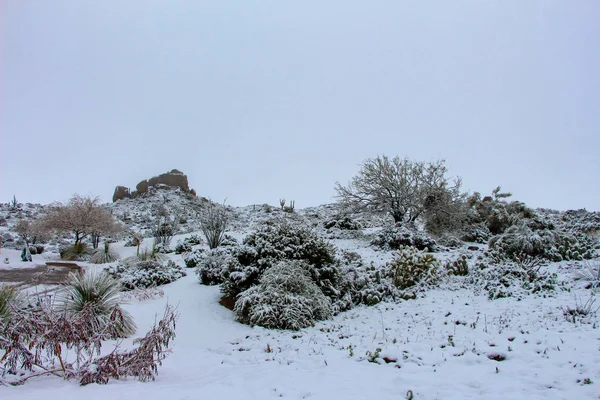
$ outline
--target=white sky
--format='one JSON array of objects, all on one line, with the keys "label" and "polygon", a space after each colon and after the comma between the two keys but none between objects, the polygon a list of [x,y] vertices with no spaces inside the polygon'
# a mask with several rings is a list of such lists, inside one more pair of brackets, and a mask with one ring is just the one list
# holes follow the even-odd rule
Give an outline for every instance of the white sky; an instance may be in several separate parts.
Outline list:
[{"label": "white sky", "polygon": [[74,193],[99,195],[109,202],[116,184],[134,187],[138,181],[176,168],[184,171],[198,194],[235,205],[278,202],[278,198],[295,199],[297,208],[332,202],[334,182],[348,183],[364,159],[382,154],[428,161],[444,157],[453,175],[462,175],[465,189],[488,193],[498,184],[532,207],[600,209],[600,4],[597,0],[451,1],[229,1],[36,1],[0,0],[0,202],[10,201],[14,193],[21,202],[65,201]]}]

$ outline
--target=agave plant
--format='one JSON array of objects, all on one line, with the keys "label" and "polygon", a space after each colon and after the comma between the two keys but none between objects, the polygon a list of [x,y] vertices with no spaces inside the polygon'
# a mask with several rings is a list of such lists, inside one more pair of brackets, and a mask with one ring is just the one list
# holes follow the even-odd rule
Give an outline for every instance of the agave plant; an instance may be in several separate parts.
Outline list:
[{"label": "agave plant", "polygon": [[108,330],[108,336],[112,338],[121,338],[130,336],[136,332],[136,326],[132,316],[119,306],[121,283],[107,274],[88,271],[84,272],[71,273],[58,298],[59,307],[64,311],[74,316],[87,314],[92,315],[94,328],[100,331]]}]

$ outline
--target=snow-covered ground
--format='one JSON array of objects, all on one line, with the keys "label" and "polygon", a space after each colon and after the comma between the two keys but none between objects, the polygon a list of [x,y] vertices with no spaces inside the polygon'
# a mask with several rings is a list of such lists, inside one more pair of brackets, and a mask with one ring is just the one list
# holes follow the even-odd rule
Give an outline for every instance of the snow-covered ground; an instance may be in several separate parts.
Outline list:
[{"label": "snow-covered ground", "polygon": [[[566,306],[575,306],[576,297],[586,300],[591,291],[576,283],[550,296],[530,296],[520,300],[513,298],[489,300],[484,293],[477,294],[457,277],[413,300],[358,307],[309,328],[294,332],[251,327],[236,322],[231,311],[219,305],[219,287],[200,285],[192,269],[187,276],[162,288],[165,294],[160,298],[125,305],[138,323],[138,335],[142,336],[161,315],[166,303],[176,304],[180,315],[171,353],[160,368],[156,381],[144,384],[132,379],[80,387],[75,380],[65,381],[55,377],[37,377],[18,387],[0,386],[0,399],[210,399],[406,399],[600,399],[600,333],[597,316],[575,324],[567,321],[562,313]],[[330,240],[337,248],[356,251],[369,263],[385,263],[392,253],[376,251],[361,236]],[[23,267],[18,250],[2,249],[0,256],[9,258],[9,263],[0,268]],[[236,238],[242,238],[252,227],[253,220],[249,208],[240,219],[247,228],[229,232]],[[572,280],[572,269],[566,262],[553,265],[562,279]],[[110,247],[122,257],[135,254],[135,247],[124,247],[122,240]],[[122,348],[132,347],[132,339],[120,343]],[[43,255],[35,255],[33,264],[44,261]],[[182,264],[181,255],[171,254],[173,260]],[[141,248],[150,247],[150,239],[146,239]],[[173,239],[174,244],[186,234]],[[98,267],[83,263],[86,268]]]}]

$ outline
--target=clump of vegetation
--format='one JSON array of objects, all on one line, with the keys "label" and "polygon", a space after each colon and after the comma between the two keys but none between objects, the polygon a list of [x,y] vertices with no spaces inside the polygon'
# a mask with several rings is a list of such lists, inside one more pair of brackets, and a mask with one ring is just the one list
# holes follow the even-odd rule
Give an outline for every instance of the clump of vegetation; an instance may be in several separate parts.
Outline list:
[{"label": "clump of vegetation", "polygon": [[372,245],[385,249],[398,250],[404,247],[414,247],[420,250],[436,251],[437,246],[435,240],[428,236],[427,234],[420,232],[415,227],[399,226],[384,228],[371,242]]},{"label": "clump of vegetation", "polygon": [[508,228],[502,235],[496,236],[489,241],[490,256],[499,261],[507,260],[519,262],[524,257],[528,257],[544,259],[551,261],[576,260],[590,259],[594,256],[599,243],[585,236],[580,236],[559,230],[552,230],[546,229],[534,230],[525,224],[521,223]]},{"label": "clump of vegetation", "polygon": [[180,241],[176,244],[175,249],[175,254],[181,254],[185,253],[190,252],[192,251],[192,247],[189,243]]},{"label": "clump of vegetation", "polygon": [[61,247],[59,251],[61,259],[67,261],[86,261],[90,259],[92,252],[89,248],[86,243],[78,243],[65,247]]},{"label": "clump of vegetation", "polygon": [[358,230],[361,228],[360,224],[355,221],[346,213],[342,213],[334,216],[330,219],[324,222],[323,225],[325,229],[353,230]]},{"label": "clump of vegetation", "polygon": [[110,250],[110,244],[105,241],[103,249],[96,249],[91,256],[89,261],[92,263],[97,264],[110,263],[115,261],[119,259],[117,254]]},{"label": "clump of vegetation", "polygon": [[200,216],[201,228],[210,249],[217,248],[221,243],[227,227],[228,220],[227,211],[224,206],[219,205],[209,202],[208,206],[203,211]]},{"label": "clump of vegetation", "polygon": [[7,322],[12,314],[13,310],[17,310],[21,308],[24,303],[24,298],[16,287],[9,285],[4,284],[0,284],[0,323]]},{"label": "clump of vegetation", "polygon": [[258,325],[268,328],[275,328],[296,330],[314,325],[315,321],[328,318],[331,314],[331,301],[322,292],[312,279],[309,269],[311,267],[304,262],[296,260],[285,260],[279,262],[267,269],[261,277],[258,284],[240,294],[235,304],[234,311],[237,319],[241,322],[253,325]]},{"label": "clump of vegetation", "polygon": [[105,273],[81,272],[77,273],[71,273],[59,295],[59,306],[70,315],[76,316],[82,313],[90,313],[93,317],[92,325],[97,332],[110,327],[111,331],[110,338],[120,338],[127,337],[135,333],[136,327],[131,314],[119,307],[119,294],[121,290],[121,283]]},{"label": "clump of vegetation", "polygon": [[106,268],[105,271],[111,276],[119,280],[125,290],[132,290],[159,286],[173,282],[187,275],[184,269],[170,260],[165,263],[162,263],[155,260],[149,260],[147,261],[140,261],[133,263],[126,264],[122,263]]},{"label": "clump of vegetation", "polygon": [[591,262],[586,262],[583,269],[576,272],[575,275],[576,279],[580,280],[584,280],[588,282],[586,288],[596,289],[600,288],[600,262],[593,263]]},{"label": "clump of vegetation", "polygon": [[[154,380],[159,367],[169,352],[170,341],[175,337],[175,323],[178,316],[173,307],[167,305],[164,315],[143,338],[133,341],[137,348],[124,352],[119,350],[116,344],[113,351],[103,352],[103,344],[108,340],[131,333],[135,326],[115,301],[115,286],[104,277],[87,275],[83,277],[75,277],[66,285],[66,293],[57,306],[50,297],[39,297],[21,308],[13,307],[8,319],[0,321],[0,350],[4,354],[0,360],[0,384],[22,385],[32,378],[49,375],[78,380],[81,385],[93,383],[106,384],[111,379],[135,378],[141,381]],[[74,352],[75,362],[66,362],[65,351]]]},{"label": "clump of vegetation", "polygon": [[396,254],[393,260],[387,264],[388,273],[396,287],[402,290],[413,287],[418,284],[428,283],[432,283],[438,279],[438,271],[441,265],[439,261],[431,254],[420,251],[412,247],[402,247]]},{"label": "clump of vegetation", "polygon": [[544,263],[537,258],[522,256],[519,262],[512,261],[489,265],[481,264],[477,270],[473,279],[476,286],[480,286],[487,291],[489,299],[496,299],[508,297],[520,297],[524,295],[553,292],[556,288],[557,284],[557,275],[549,272],[544,268]]},{"label": "clump of vegetation", "polygon": [[593,293],[586,301],[582,301],[581,298],[575,297],[576,303],[574,307],[567,306],[563,311],[563,313],[567,321],[574,323],[581,322],[585,322],[596,316],[598,311],[600,310],[600,306],[596,305],[596,299]]},{"label": "clump of vegetation", "polygon": [[450,275],[463,276],[467,276],[469,273],[469,268],[466,254],[461,254],[456,258],[452,260],[448,260],[444,265],[445,269]]}]

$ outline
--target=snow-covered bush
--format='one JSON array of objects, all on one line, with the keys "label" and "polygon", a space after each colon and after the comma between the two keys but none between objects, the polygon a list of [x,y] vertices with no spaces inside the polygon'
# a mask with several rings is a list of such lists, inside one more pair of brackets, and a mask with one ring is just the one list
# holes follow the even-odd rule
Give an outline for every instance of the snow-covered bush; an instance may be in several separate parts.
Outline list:
[{"label": "snow-covered bush", "polygon": [[464,228],[463,233],[461,239],[466,242],[482,243],[487,243],[492,236],[492,235],[488,228],[484,224],[480,223],[478,224],[470,225]]},{"label": "snow-covered bush", "polygon": [[355,268],[351,267],[345,271],[345,278],[342,282],[342,292],[350,296],[351,303],[345,308],[348,309],[354,304],[363,304],[369,306],[373,306],[385,300],[395,300],[401,297],[400,293],[385,270],[379,269],[373,266],[365,267],[360,266]]},{"label": "snow-covered bush", "polygon": [[573,234],[564,231],[544,229],[535,231],[523,223],[509,227],[504,234],[493,237],[489,243],[490,254],[496,261],[506,260],[519,261],[524,257],[544,258],[551,261],[578,260],[589,259],[593,257],[598,246],[597,242],[585,236]]},{"label": "snow-covered bush", "polygon": [[551,292],[556,289],[557,281],[557,275],[547,271],[537,258],[530,258],[529,261],[511,262],[490,265],[482,264],[474,271],[474,283],[476,287],[481,287],[487,292],[490,299],[495,299],[507,297],[519,297],[540,292]]},{"label": "snow-covered bush", "polygon": [[191,252],[185,253],[183,257],[183,260],[187,268],[196,268],[201,259],[205,251],[204,249],[196,249]]},{"label": "snow-covered bush", "polygon": [[330,229],[351,230],[357,230],[361,228],[359,224],[355,221],[347,214],[337,214],[330,219],[326,221],[323,225],[325,229]]},{"label": "snow-covered bush", "polygon": [[202,240],[199,235],[195,234],[193,234],[188,237],[184,239],[184,243],[191,245],[191,246],[198,245],[202,244]]},{"label": "snow-covered bush", "polygon": [[175,247],[175,254],[181,254],[189,252],[193,251],[192,250],[192,245],[188,244],[190,243],[178,241]]},{"label": "snow-covered bush", "polygon": [[285,260],[279,262],[267,269],[259,280],[259,284],[241,293],[235,303],[234,312],[239,322],[271,328],[288,329],[296,330],[314,325],[316,321],[328,318],[331,314],[331,302],[321,291],[311,278],[308,265],[304,262],[296,260]]},{"label": "snow-covered bush", "polygon": [[243,250],[238,248],[219,247],[203,252],[198,258],[196,270],[200,283],[207,285],[214,285],[221,284],[224,279],[224,273],[226,269],[235,270],[241,265],[237,257]]},{"label": "snow-covered bush", "polygon": [[237,239],[232,236],[228,234],[224,234],[221,240],[220,245],[222,247],[232,246],[236,246],[240,244],[239,243]]},{"label": "snow-covered bush", "polygon": [[386,228],[377,234],[377,235],[371,242],[372,245],[385,249],[397,250],[406,246],[414,247],[420,250],[436,251],[436,241],[426,234],[418,231],[414,228],[410,228],[406,226],[395,226],[393,227]]},{"label": "snow-covered bush", "polygon": [[222,291],[226,297],[234,298],[241,292],[257,284],[260,277],[265,270],[279,260],[302,260],[313,267],[313,273],[315,281],[326,285],[333,280],[332,274],[335,268],[330,266],[335,262],[335,250],[333,246],[321,239],[306,226],[283,219],[277,219],[265,223],[255,232],[246,237],[243,245],[231,247],[231,254],[239,261],[235,263],[228,263],[223,273],[224,280]]},{"label": "snow-covered bush", "polygon": [[154,260],[136,262],[129,265],[122,263],[106,268],[105,271],[112,276],[120,280],[126,290],[132,290],[138,288],[147,288],[167,284],[175,281],[187,275],[184,269],[170,260],[164,264]]},{"label": "snow-covered bush", "polygon": [[388,272],[395,286],[401,290],[409,288],[421,283],[432,283],[437,279],[438,271],[440,267],[440,263],[432,254],[423,252],[412,247],[405,246],[399,249],[393,260],[387,263]]},{"label": "snow-covered bush", "polygon": [[257,231],[247,236],[244,241],[245,245],[253,247],[256,251],[258,260],[277,259],[290,259],[303,260],[312,265],[319,266],[327,265],[334,262],[335,251],[332,245],[319,238],[311,229],[298,223],[294,223],[284,219],[280,219],[265,222]]}]

